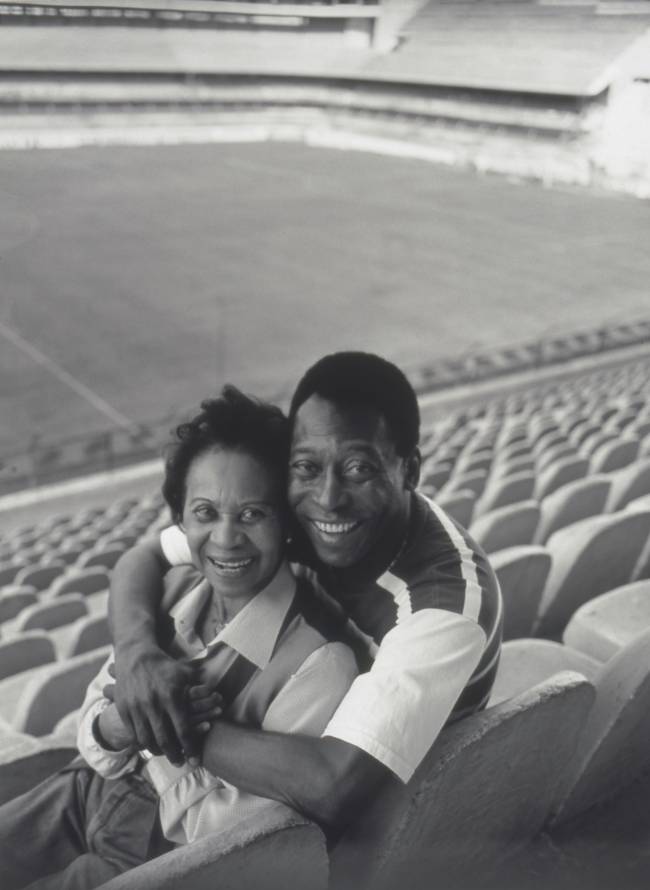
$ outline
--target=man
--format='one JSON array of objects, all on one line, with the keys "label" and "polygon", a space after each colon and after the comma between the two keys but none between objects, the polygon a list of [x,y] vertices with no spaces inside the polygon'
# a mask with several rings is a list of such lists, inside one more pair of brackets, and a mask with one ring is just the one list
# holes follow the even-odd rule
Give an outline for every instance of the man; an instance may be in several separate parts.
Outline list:
[{"label": "man", "polygon": [[[291,404],[292,443],[287,497],[302,538],[303,560],[310,562],[322,594],[331,599],[366,643],[373,667],[356,679],[320,738],[255,731],[218,719],[206,737],[202,751],[203,766],[248,792],[288,803],[329,829],[342,827],[377,784],[395,777],[406,783],[446,722],[485,707],[496,671],[500,647],[502,612],[498,584],[484,554],[465,532],[437,506],[416,492],[419,473],[419,413],[415,392],[397,367],[374,355],[352,352],[328,355],[309,369],[298,385]],[[111,602],[117,665],[116,701],[121,715],[142,746],[158,748],[177,759],[192,753],[193,740],[187,728],[182,694],[191,681],[190,672],[165,658],[155,639],[155,615],[163,573],[169,563],[187,562],[189,555],[180,529],[163,531],[159,545],[143,544],[124,556],[116,567]]]}]

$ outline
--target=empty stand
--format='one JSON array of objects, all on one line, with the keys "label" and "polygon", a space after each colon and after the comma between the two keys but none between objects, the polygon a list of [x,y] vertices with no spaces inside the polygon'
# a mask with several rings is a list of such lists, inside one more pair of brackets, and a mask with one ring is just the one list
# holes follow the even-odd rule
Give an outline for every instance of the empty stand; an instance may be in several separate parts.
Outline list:
[{"label": "empty stand", "polygon": [[42,736],[52,731],[59,720],[67,714],[79,708],[82,703],[88,685],[106,660],[111,647],[104,647],[54,664],[43,670],[27,683],[16,705],[13,725],[18,731],[37,736]]},{"label": "empty stand", "polygon": [[611,484],[610,478],[604,475],[594,475],[563,486],[542,500],[540,506],[540,521],[534,539],[535,543],[544,544],[554,532],[571,524],[598,514],[604,510]]},{"label": "empty stand", "polygon": [[593,700],[593,688],[581,676],[565,673],[521,695],[518,699],[469,717],[443,731],[407,786],[392,782],[370,805],[362,820],[355,821],[333,852],[331,886],[340,890],[359,887],[392,888],[404,885],[417,890],[429,890],[433,874],[440,886],[470,886],[484,867],[508,858],[541,829],[564,780],[558,765],[568,761],[575,750],[578,735]]},{"label": "empty stand", "polygon": [[534,630],[536,635],[558,638],[572,615],[580,605],[601,593],[630,581],[638,560],[650,534],[650,510],[635,512],[622,511],[606,516],[592,517],[555,532],[546,543],[554,561],[546,584]]},{"label": "empty stand", "polygon": [[594,679],[596,698],[586,717],[585,725],[570,768],[571,787],[568,794],[559,796],[554,821],[562,822],[615,795],[632,782],[650,771],[650,657],[650,629],[643,633],[605,663]]},{"label": "empty stand", "polygon": [[35,588],[21,585],[7,585],[0,589],[0,623],[7,621],[14,618],[25,608],[37,602],[37,592]]},{"label": "empty stand", "polygon": [[568,645],[602,661],[607,660],[650,628],[650,580],[643,580],[615,589],[588,601],[575,612],[564,631],[563,640]]},{"label": "empty stand", "polygon": [[536,639],[511,639],[503,644],[500,661],[489,704],[490,708],[519,695],[538,684],[546,681],[561,671],[572,671],[581,674],[594,683],[602,666],[601,662],[579,651],[555,641]]},{"label": "empty stand", "polygon": [[469,528],[470,534],[483,548],[489,554],[502,549],[519,545],[526,545],[532,542],[539,522],[540,510],[536,500],[526,500],[482,514]]},{"label": "empty stand", "polygon": [[504,640],[526,637],[531,634],[544,587],[551,567],[551,556],[545,548],[537,546],[514,546],[499,551],[491,556],[490,561],[499,581],[504,603],[504,615],[503,636]]},{"label": "empty stand", "polygon": [[56,657],[55,647],[49,635],[43,631],[34,630],[16,634],[0,642],[0,680],[38,666],[54,661]]},{"label": "empty stand", "polygon": [[69,594],[52,601],[44,601],[28,607],[20,613],[13,626],[13,630],[17,632],[35,629],[53,629],[70,623],[87,614],[87,606],[83,596],[76,594]]},{"label": "empty stand", "polygon": [[79,593],[85,595],[93,594],[109,588],[110,582],[110,576],[106,570],[97,568],[84,569],[72,569],[50,586],[47,592],[48,598],[57,598],[74,593]]}]

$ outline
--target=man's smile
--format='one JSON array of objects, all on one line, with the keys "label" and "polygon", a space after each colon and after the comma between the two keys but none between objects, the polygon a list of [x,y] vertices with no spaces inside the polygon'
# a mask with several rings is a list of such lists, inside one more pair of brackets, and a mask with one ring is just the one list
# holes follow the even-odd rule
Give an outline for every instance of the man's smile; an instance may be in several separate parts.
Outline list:
[{"label": "man's smile", "polygon": [[327,538],[336,539],[346,535],[354,531],[361,526],[361,521],[350,521],[328,522],[317,520],[310,520],[311,523],[322,536]]}]

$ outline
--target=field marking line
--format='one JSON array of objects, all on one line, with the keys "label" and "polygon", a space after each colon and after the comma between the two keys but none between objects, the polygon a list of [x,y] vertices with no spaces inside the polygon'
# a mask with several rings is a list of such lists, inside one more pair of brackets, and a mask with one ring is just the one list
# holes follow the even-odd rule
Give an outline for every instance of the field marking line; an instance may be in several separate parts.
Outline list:
[{"label": "field marking line", "polygon": [[0,332],[3,336],[26,354],[35,362],[47,370],[53,376],[90,404],[93,408],[106,417],[114,424],[124,428],[131,429],[134,425],[132,421],[112,406],[105,400],[24,338],[19,333],[0,321]]}]

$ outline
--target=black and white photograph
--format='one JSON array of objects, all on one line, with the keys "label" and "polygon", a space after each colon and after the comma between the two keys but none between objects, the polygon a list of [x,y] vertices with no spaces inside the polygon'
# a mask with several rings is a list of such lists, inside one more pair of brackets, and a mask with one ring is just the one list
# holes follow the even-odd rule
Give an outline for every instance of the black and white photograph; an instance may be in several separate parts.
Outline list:
[{"label": "black and white photograph", "polygon": [[646,890],[650,887],[650,0],[0,0],[0,888],[10,890]]}]

